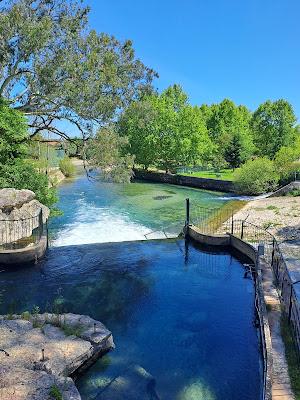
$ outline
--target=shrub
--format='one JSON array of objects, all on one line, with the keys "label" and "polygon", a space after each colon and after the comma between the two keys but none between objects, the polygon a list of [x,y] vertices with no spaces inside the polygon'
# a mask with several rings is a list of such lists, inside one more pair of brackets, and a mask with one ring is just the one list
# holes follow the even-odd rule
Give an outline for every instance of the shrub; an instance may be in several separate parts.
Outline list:
[{"label": "shrub", "polygon": [[235,176],[236,186],[239,193],[243,194],[256,195],[275,190],[277,187],[279,179],[279,175],[275,170],[274,162],[264,157],[265,158],[258,158],[254,160],[249,160],[237,171]]},{"label": "shrub", "polygon": [[59,167],[61,171],[66,177],[70,177],[74,175],[75,173],[75,167],[69,157],[63,157],[59,162]]},{"label": "shrub", "polygon": [[53,187],[50,188],[48,178],[45,174],[40,173],[29,163],[23,160],[19,160],[14,163],[3,165],[0,164],[0,188],[5,188],[12,187],[18,189],[28,189],[33,191],[36,195],[37,200],[46,205],[50,206],[57,201],[57,196],[56,189]]}]

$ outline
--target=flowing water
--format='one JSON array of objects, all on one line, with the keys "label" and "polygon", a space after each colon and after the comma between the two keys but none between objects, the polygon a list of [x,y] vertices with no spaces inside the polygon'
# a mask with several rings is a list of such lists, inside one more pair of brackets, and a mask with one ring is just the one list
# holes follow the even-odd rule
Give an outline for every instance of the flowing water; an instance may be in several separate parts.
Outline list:
[{"label": "flowing water", "polygon": [[258,335],[253,323],[255,314],[253,281],[244,278],[243,259],[227,250],[215,252],[178,239],[113,243],[99,243],[142,239],[145,232],[161,228],[174,221],[184,221],[184,199],[187,197],[204,205],[218,207],[226,202],[221,194],[172,186],[140,183],[129,185],[116,185],[104,183],[91,183],[82,177],[61,186],[59,207],[64,211],[64,215],[52,221],[53,243],[45,258],[36,265],[4,270],[0,273],[1,312],[31,310],[35,304],[43,310],[58,308],[62,311],[87,314],[103,322],[113,333],[116,349],[97,361],[77,382],[83,400],[259,400],[261,391],[261,360]]},{"label": "flowing water", "polygon": [[185,199],[189,197],[192,205],[207,207],[221,207],[232,198],[219,193],[171,185],[138,182],[130,184],[117,184],[102,182],[89,181],[84,175],[76,179],[68,181],[60,187],[60,200],[57,206],[64,212],[63,216],[53,219],[49,226],[52,233],[52,242],[53,246],[107,242],[114,242],[145,239],[145,234],[155,230],[154,234],[150,234],[150,238],[162,237],[162,230],[172,233],[179,233],[184,224],[185,216]]}]

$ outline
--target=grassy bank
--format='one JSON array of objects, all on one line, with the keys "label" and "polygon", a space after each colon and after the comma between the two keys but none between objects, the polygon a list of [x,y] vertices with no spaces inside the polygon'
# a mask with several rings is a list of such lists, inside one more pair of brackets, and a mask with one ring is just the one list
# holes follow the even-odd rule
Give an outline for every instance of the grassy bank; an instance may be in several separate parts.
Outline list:
[{"label": "grassy bank", "polygon": [[194,171],[188,172],[177,173],[180,175],[189,176],[195,177],[212,179],[227,180],[234,181],[235,179],[235,173],[236,172],[231,169],[224,169],[218,172],[217,172],[209,170],[205,171],[201,171],[193,172]]}]

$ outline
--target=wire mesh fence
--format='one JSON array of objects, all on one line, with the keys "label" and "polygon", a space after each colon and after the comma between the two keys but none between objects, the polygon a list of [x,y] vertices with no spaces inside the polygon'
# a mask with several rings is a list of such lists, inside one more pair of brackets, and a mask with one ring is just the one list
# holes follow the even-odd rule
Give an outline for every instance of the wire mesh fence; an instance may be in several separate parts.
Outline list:
[{"label": "wire mesh fence", "polygon": [[45,232],[46,227],[43,221],[42,209],[38,214],[34,216],[29,216],[28,218],[16,219],[10,219],[0,220],[0,250],[13,250],[22,249],[29,246],[36,245],[40,240],[42,236]]},{"label": "wire mesh fence", "polygon": [[229,233],[254,247],[257,251],[259,245],[263,245],[264,249],[264,260],[271,266],[280,298],[282,307],[286,314],[291,325],[295,347],[298,357],[299,365],[300,363],[300,303],[299,299],[300,293],[300,281],[294,282],[291,277],[285,260],[280,248],[280,245],[274,236],[264,228],[251,223],[246,220],[239,220],[234,218],[233,211],[229,209],[221,210],[192,206],[189,211],[190,217],[189,222],[195,226],[202,233],[207,235],[224,234]]}]

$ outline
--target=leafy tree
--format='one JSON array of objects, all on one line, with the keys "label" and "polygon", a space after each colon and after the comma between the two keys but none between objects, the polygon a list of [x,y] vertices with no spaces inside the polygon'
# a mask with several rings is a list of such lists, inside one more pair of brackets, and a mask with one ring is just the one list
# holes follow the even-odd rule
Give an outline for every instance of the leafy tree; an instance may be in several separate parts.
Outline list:
[{"label": "leafy tree", "polygon": [[26,143],[28,137],[26,120],[21,113],[15,110],[10,109],[8,102],[0,97],[0,164],[12,163],[14,160],[25,156],[27,148]]},{"label": "leafy tree", "polygon": [[6,101],[0,98],[0,188],[12,187],[18,189],[29,189],[35,192],[38,200],[45,204],[50,206],[57,201],[56,192],[55,188],[49,188],[49,184],[48,177],[43,174],[39,174],[35,168],[25,158],[28,154],[28,137],[26,120],[20,112],[9,107]]},{"label": "leafy tree", "polygon": [[292,145],[296,135],[296,131],[293,127],[296,121],[296,118],[292,106],[285,100],[281,99],[274,102],[267,101],[259,106],[257,110],[253,113],[251,124],[254,134],[254,140],[260,154],[273,159],[277,151],[283,146],[288,146]]},{"label": "leafy tree", "polygon": [[212,106],[202,105],[200,108],[205,119],[209,134],[211,138],[219,150],[220,156],[225,157],[225,152],[228,146],[228,144],[232,139],[233,134],[239,136],[239,140],[241,147],[241,161],[244,162],[251,157],[254,151],[254,147],[252,133],[250,128],[251,114],[249,110],[244,106],[236,106],[230,99],[224,99],[221,103],[210,105]]},{"label": "leafy tree", "polygon": [[279,179],[279,175],[274,164],[274,162],[265,157],[263,158],[258,158],[253,160],[249,160],[236,172],[236,176],[235,183],[239,192],[242,194],[256,195],[264,193],[275,190],[277,187]]},{"label": "leafy tree", "polygon": [[158,126],[155,122],[158,116],[156,111],[151,101],[151,97],[147,97],[140,101],[133,102],[121,116],[118,125],[118,130],[121,136],[128,137],[127,151],[131,154],[135,155],[135,164],[143,165],[146,170],[151,165],[155,165],[157,160],[157,156]]},{"label": "leafy tree", "polygon": [[156,75],[153,70],[146,67],[136,58],[130,41],[120,42],[115,38],[104,33],[98,34],[87,27],[89,9],[77,1],[49,0],[3,0],[0,7],[0,95],[9,100],[12,107],[30,117],[31,135],[48,130],[67,138],[66,132],[61,127],[60,121],[67,121],[86,138],[91,132],[92,126],[102,124],[113,119],[118,111],[143,93],[151,90],[151,80]]},{"label": "leafy tree", "polygon": [[167,170],[181,164],[194,164],[208,158],[211,154],[213,146],[209,137],[207,131],[201,110],[199,108],[190,106],[187,101],[187,97],[179,85],[173,85],[159,95],[153,95],[144,97],[142,101],[138,101],[131,104],[121,117],[119,124],[119,128],[120,134],[128,137],[129,143],[128,151],[135,156],[136,163],[140,164],[147,168],[151,165],[158,166],[163,166]]},{"label": "leafy tree", "polygon": [[126,153],[126,147],[128,143],[127,138],[120,137],[112,124],[106,127],[99,130],[98,131],[94,139],[90,140],[87,145],[88,164],[93,167],[100,168],[104,178],[108,180],[112,180],[118,183],[129,182],[132,175],[132,168],[134,161],[134,157]]},{"label": "leafy tree", "polygon": [[241,142],[240,137],[238,134],[234,134],[225,150],[224,157],[226,161],[233,170],[241,165],[242,161],[242,146]]}]

